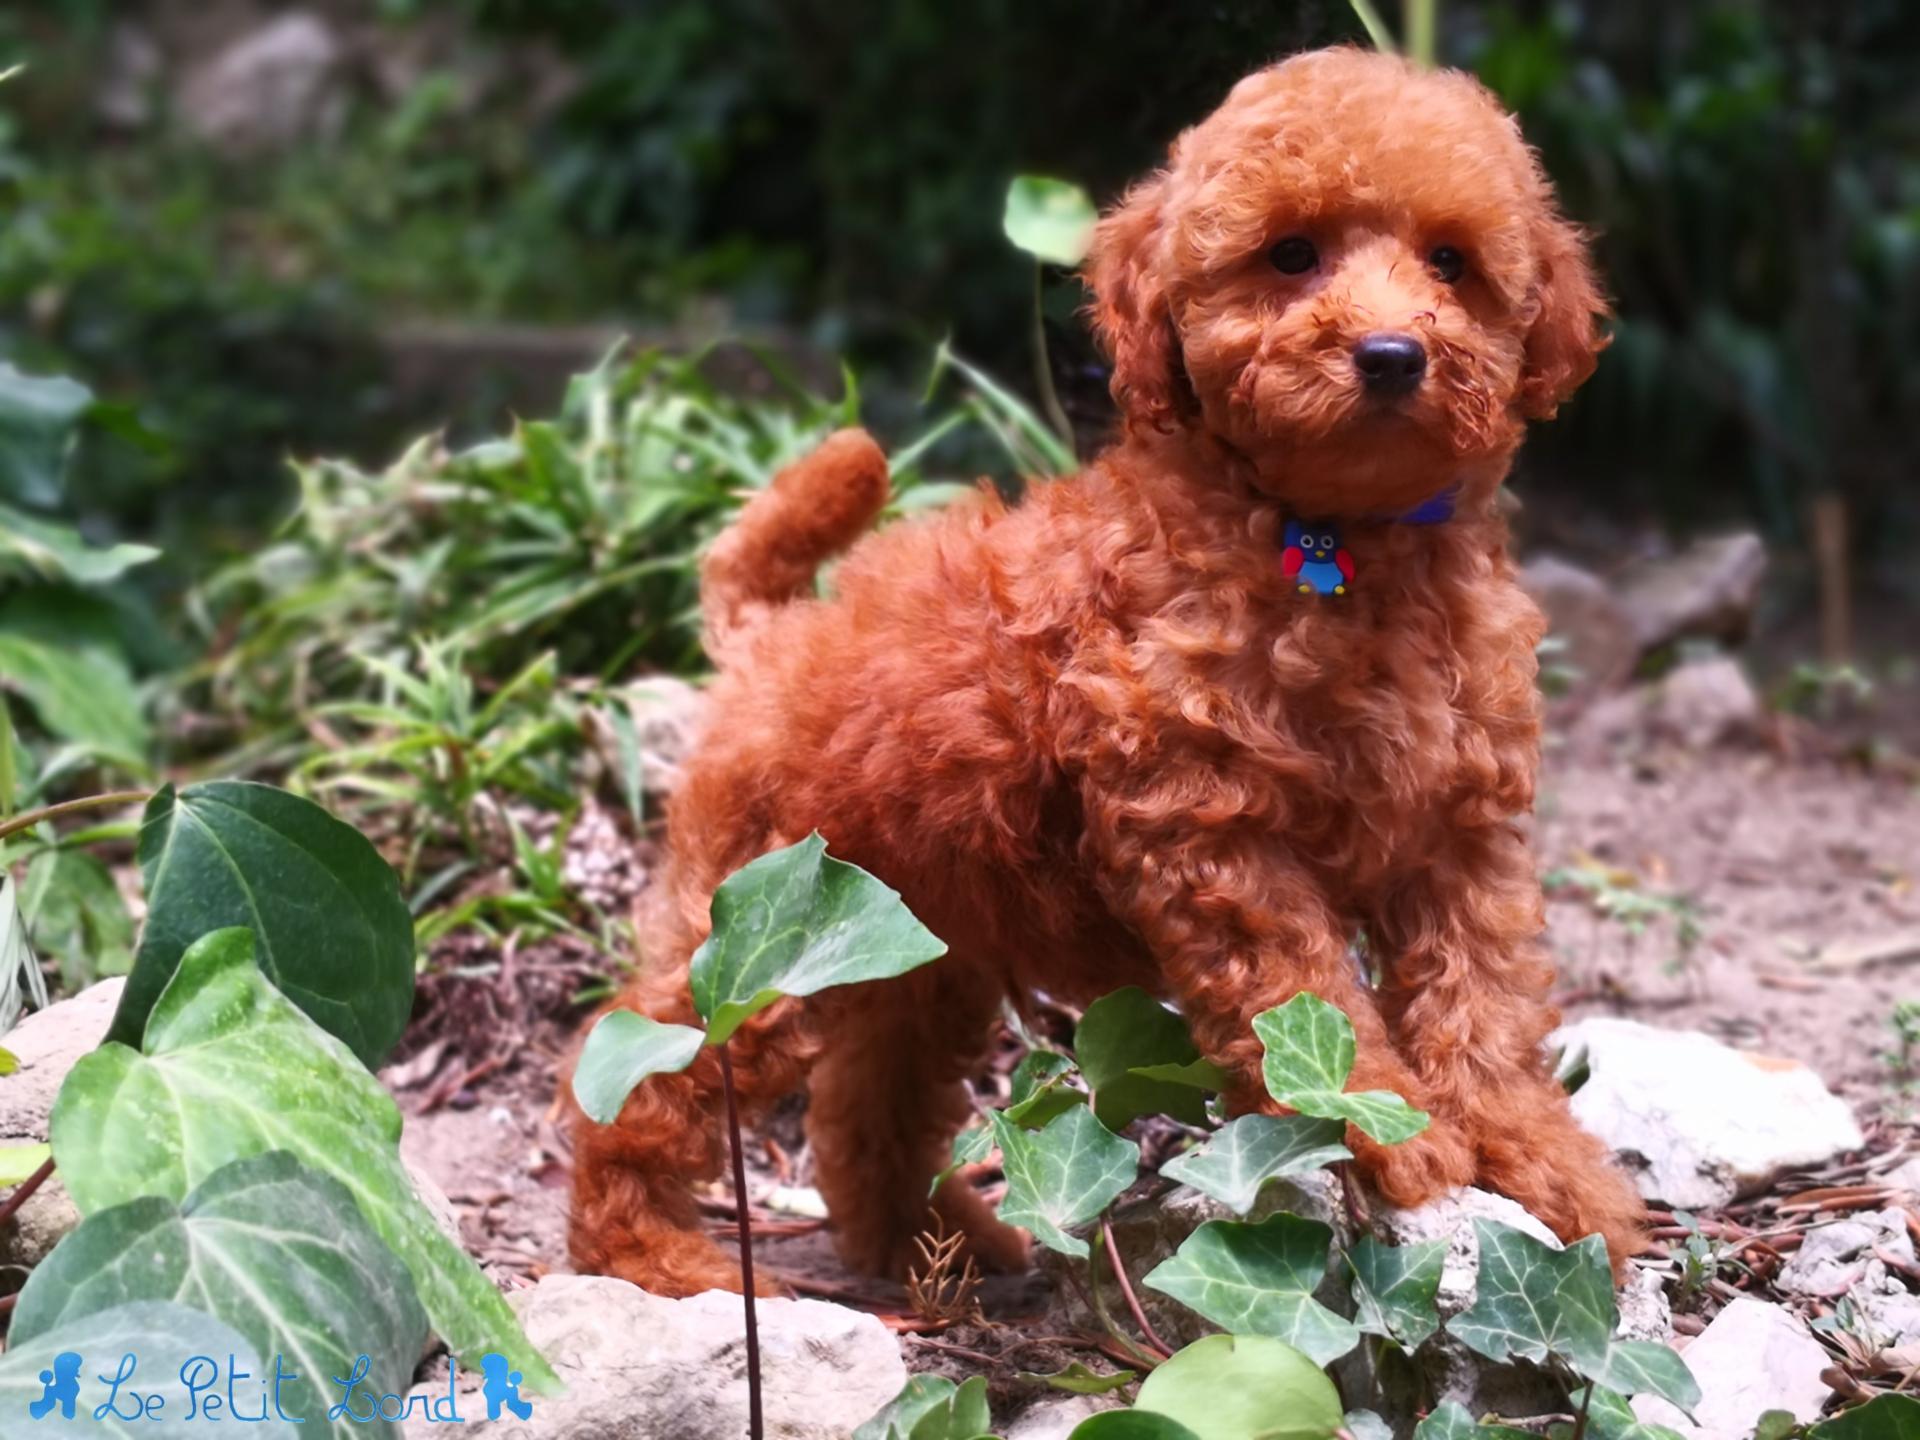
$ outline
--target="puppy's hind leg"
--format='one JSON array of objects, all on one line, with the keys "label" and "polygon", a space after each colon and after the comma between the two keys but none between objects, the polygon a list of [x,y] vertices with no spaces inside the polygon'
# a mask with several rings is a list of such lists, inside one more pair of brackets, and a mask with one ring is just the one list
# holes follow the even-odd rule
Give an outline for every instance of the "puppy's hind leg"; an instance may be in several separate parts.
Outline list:
[{"label": "puppy's hind leg", "polygon": [[1000,1001],[996,989],[968,987],[969,969],[951,955],[926,971],[845,991],[821,1017],[826,1048],[812,1074],[807,1124],[817,1168],[817,1183],[835,1224],[839,1253],[852,1269],[900,1279],[919,1259],[914,1238],[933,1227],[935,1214],[946,1230],[966,1234],[968,1249],[986,1270],[1013,1271],[1026,1267],[1028,1247],[1023,1233],[998,1221],[989,1205],[957,1174],[929,1198],[930,1181],[948,1162],[951,1139],[974,1113],[965,1082],[982,1057]]},{"label": "puppy's hind leg", "polygon": [[[598,1125],[574,1108],[575,1182],[569,1244],[573,1262],[581,1272],[614,1275],[660,1296],[681,1297],[713,1289],[740,1289],[738,1256],[722,1249],[703,1233],[692,1185],[718,1176],[726,1155],[720,1064],[716,1053],[708,1048],[682,1074],[651,1076],[635,1090],[613,1125]],[[741,1107],[753,1112],[798,1087],[815,1050],[806,1011],[790,1000],[749,1019],[728,1043]],[[655,994],[651,1002],[638,994],[628,998],[632,1006],[674,1023],[695,1023],[690,1010]],[[774,1287],[762,1279],[758,1288],[771,1294]]]}]

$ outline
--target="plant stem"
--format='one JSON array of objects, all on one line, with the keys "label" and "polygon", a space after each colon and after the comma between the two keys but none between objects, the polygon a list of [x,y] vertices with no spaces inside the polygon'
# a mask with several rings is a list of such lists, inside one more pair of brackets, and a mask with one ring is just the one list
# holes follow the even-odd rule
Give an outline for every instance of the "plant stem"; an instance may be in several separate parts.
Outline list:
[{"label": "plant stem", "polygon": [[23,813],[0,824],[0,839],[5,839],[18,832],[32,828],[42,822],[89,809],[146,802],[151,792],[140,790],[125,790],[71,800]]},{"label": "plant stem", "polygon": [[1350,6],[1368,34],[1376,49],[1385,54],[1399,54],[1391,31],[1370,0],[1349,0]]},{"label": "plant stem", "polygon": [[1406,0],[1404,20],[1407,55],[1418,64],[1430,68],[1437,63],[1437,20],[1438,0]]},{"label": "plant stem", "polygon": [[1109,1215],[1102,1213],[1101,1228],[1106,1254],[1129,1310],[1147,1342],[1169,1358],[1174,1351],[1158,1335],[1147,1318],[1129,1278],[1117,1247]]},{"label": "plant stem", "polygon": [[4,1225],[11,1220],[31,1197],[54,1172],[56,1162],[50,1157],[30,1176],[15,1188],[4,1203],[0,1203],[0,1225]]},{"label": "plant stem", "polygon": [[1584,1440],[1587,1431],[1589,1411],[1596,1383],[1589,1379],[1583,1393],[1581,1405],[1575,1418],[1570,1440]]},{"label": "plant stem", "polygon": [[1034,279],[1033,333],[1035,376],[1042,407],[1050,424],[1071,453],[1076,447],[1072,427],[1059,400],[1052,376],[1044,324],[1043,295],[1043,269],[1037,259],[1033,267]]},{"label": "plant stem", "polygon": [[745,1320],[750,1440],[763,1440],[764,1429],[750,1213],[745,1176],[744,1154],[736,1093],[728,1042],[718,1047],[727,1115],[733,1174],[733,1187],[740,1246],[741,1273]]}]

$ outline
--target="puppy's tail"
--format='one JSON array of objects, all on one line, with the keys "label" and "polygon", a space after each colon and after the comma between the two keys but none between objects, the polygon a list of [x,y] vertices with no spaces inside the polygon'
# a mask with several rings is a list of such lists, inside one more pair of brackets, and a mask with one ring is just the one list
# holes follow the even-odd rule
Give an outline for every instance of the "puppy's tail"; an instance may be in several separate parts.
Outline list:
[{"label": "puppy's tail", "polygon": [[766,491],[753,498],[711,547],[702,569],[702,600],[707,651],[716,664],[724,665],[769,615],[811,588],[819,565],[857,540],[885,505],[890,489],[887,459],[877,444],[860,428],[847,428],[830,435],[816,450],[780,471]]}]

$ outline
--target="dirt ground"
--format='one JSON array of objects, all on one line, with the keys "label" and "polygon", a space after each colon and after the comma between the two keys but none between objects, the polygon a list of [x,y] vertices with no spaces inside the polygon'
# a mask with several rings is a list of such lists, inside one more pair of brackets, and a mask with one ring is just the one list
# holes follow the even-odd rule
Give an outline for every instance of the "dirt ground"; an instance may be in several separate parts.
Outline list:
[{"label": "dirt ground", "polygon": [[[1920,804],[1911,778],[1829,760],[1792,759],[1757,745],[1698,755],[1672,752],[1601,762],[1551,754],[1543,780],[1536,834],[1543,872],[1550,878],[1549,935],[1561,966],[1561,1002],[1568,1015],[1620,1014],[1665,1027],[1702,1029],[1734,1045],[1807,1061],[1865,1113],[1904,1118],[1905,1100],[1887,1060],[1894,1003],[1920,994]],[[404,1150],[455,1202],[468,1243],[503,1284],[522,1284],[566,1265],[567,1145],[549,1115],[557,1070],[583,1009],[569,1000],[593,969],[589,957],[564,952],[514,957],[507,987],[480,949],[429,991],[424,1020],[437,1036],[384,1073],[409,1115]],[[901,1291],[841,1271],[821,1220],[809,1211],[808,1168],[796,1099],[750,1147],[762,1262],[805,1292],[898,1313]],[[515,987],[540,1016],[508,1055],[475,1041]],[[1035,1279],[995,1282],[987,1297],[992,1313],[1034,1313],[1041,1297]],[[733,1236],[731,1200],[716,1188],[707,1207],[716,1236]],[[965,1338],[950,1331],[944,1339],[909,1337],[925,1366]],[[453,1013],[477,1018],[449,1028]]]}]

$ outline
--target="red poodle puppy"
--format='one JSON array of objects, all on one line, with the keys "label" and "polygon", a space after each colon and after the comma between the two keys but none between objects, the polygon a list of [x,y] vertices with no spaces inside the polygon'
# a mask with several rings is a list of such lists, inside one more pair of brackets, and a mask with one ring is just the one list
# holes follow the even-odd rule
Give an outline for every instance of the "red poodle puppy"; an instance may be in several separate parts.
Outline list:
[{"label": "red poodle puppy", "polygon": [[[891,883],[951,952],[913,975],[763,1011],[733,1041],[738,1083],[762,1106],[810,1080],[809,1126],[822,1190],[848,1262],[880,1273],[903,1270],[1003,999],[1079,1001],[1136,983],[1178,1004],[1204,1053],[1234,1076],[1233,1105],[1267,1108],[1252,1017],[1306,989],[1344,1008],[1358,1036],[1353,1088],[1391,1088],[1434,1116],[1427,1133],[1393,1148],[1350,1134],[1360,1169],[1398,1206],[1476,1182],[1512,1196],[1567,1238],[1602,1233],[1618,1263],[1638,1247],[1642,1203],[1599,1142],[1576,1127],[1541,1045],[1552,1025],[1540,889],[1521,822],[1532,803],[1539,734],[1535,652],[1542,617],[1516,584],[1496,495],[1530,418],[1546,418],[1594,369],[1602,304],[1583,244],[1510,116],[1471,78],[1343,48],[1300,56],[1250,76],[1100,223],[1087,272],[1125,433],[1082,475],[1034,485],[1012,509],[989,498],[860,539],[889,496],[885,459],[863,434],[844,432],[780,476],[715,545],[704,574],[710,650],[720,667],[707,732],[671,808],[666,911],[622,1004],[674,1023],[693,1020],[686,973],[718,882],[753,857],[821,830],[832,852]],[[643,1084],[612,1127],[580,1124],[572,1241],[575,1264],[672,1295],[737,1284],[735,1266],[700,1233],[689,1185],[718,1172],[717,1067],[710,1053],[687,1072]],[[934,1203],[988,1264],[1018,1265],[1026,1244],[957,1180]],[[816,567],[849,545],[829,601],[811,598]],[[1361,931],[1379,979],[1369,985],[1349,951]]]}]

